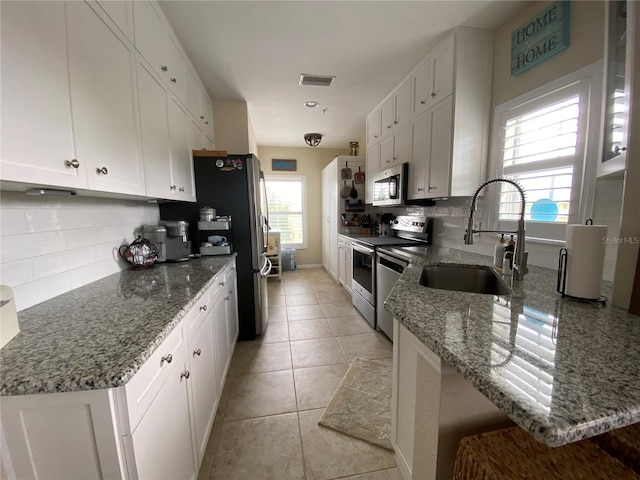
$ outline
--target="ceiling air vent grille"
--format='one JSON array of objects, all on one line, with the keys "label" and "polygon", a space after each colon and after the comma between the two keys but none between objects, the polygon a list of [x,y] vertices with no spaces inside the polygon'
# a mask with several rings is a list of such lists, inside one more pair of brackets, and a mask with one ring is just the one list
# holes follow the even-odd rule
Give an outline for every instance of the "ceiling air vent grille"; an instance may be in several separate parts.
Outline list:
[{"label": "ceiling air vent grille", "polygon": [[300,77],[299,85],[321,86],[325,86],[327,87],[331,86],[336,76],[315,75],[309,74],[301,74]]}]

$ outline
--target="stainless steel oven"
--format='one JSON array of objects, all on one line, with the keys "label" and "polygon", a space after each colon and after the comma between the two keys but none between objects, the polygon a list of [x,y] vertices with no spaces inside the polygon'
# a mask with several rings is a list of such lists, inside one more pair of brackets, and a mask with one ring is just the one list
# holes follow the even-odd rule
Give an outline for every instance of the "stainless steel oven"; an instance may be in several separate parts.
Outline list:
[{"label": "stainless steel oven", "polygon": [[392,246],[430,244],[432,235],[432,221],[423,216],[398,216],[392,223],[391,228],[397,235],[384,237],[365,237],[352,240],[352,302],[354,306],[370,324],[374,328],[376,328],[376,300],[377,280],[376,275],[377,247],[386,246]]}]

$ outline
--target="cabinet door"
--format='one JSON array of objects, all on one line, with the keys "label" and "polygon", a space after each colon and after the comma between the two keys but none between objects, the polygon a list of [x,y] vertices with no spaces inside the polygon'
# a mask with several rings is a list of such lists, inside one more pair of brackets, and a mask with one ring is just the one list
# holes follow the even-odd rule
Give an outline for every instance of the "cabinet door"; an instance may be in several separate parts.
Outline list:
[{"label": "cabinet door", "polygon": [[427,99],[427,107],[430,108],[449,96],[453,93],[454,75],[454,37],[451,35],[438,45],[430,56],[431,68],[431,90],[428,94]]},{"label": "cabinet door", "polygon": [[365,188],[365,204],[371,204],[373,200],[373,175],[380,170],[381,155],[380,152],[380,145],[377,144],[367,149],[366,156],[366,165]]},{"label": "cabinet door", "polygon": [[393,152],[392,165],[397,165],[411,161],[411,126],[409,123],[395,132],[394,137],[394,147]]},{"label": "cabinet door", "polygon": [[431,198],[447,196],[450,194],[450,177],[452,157],[453,106],[452,96],[449,96],[446,100],[429,111],[430,121],[429,161],[429,173],[427,189],[427,198]]},{"label": "cabinet door", "polygon": [[226,303],[226,312],[228,332],[229,352],[230,357],[234,350],[235,344],[237,340],[239,332],[237,300],[237,278],[236,267],[232,266],[225,274],[225,287],[227,288]]},{"label": "cabinet door", "polygon": [[386,138],[380,142],[380,162],[378,170],[383,170],[393,165],[394,161],[394,135]]},{"label": "cabinet door", "polygon": [[201,461],[207,445],[207,441],[214,419],[220,393],[217,378],[216,365],[213,336],[213,325],[214,311],[209,311],[206,318],[189,341],[189,347],[190,377],[188,381],[191,388],[193,407],[193,425],[196,442],[198,465]]},{"label": "cabinet door", "polygon": [[431,128],[429,112],[428,111],[413,121],[412,126],[411,160],[409,166],[407,199],[419,199],[426,198],[426,187],[428,178],[429,158],[430,128]]},{"label": "cabinet door", "polygon": [[345,287],[350,294],[352,290],[353,265],[352,252],[352,248],[351,241],[345,241],[345,260],[346,264],[345,281]]},{"label": "cabinet door", "polygon": [[205,135],[204,137],[205,149],[208,150],[215,150],[215,144],[214,142],[209,136]]},{"label": "cabinet door", "polygon": [[146,0],[137,0],[133,2],[135,34],[135,47],[149,63],[156,72],[161,75],[166,67],[163,56],[163,21],[161,16],[150,2]]},{"label": "cabinet door", "polygon": [[381,138],[384,138],[388,136],[393,132],[395,113],[395,96],[392,94],[384,101],[380,108],[381,110]]},{"label": "cabinet door", "polygon": [[213,135],[213,129],[212,106],[211,101],[208,95],[204,89],[200,89],[200,114],[199,118],[203,126],[203,130],[206,134]]},{"label": "cabinet door", "polygon": [[138,98],[140,114],[142,148],[145,172],[146,192],[147,196],[170,199],[175,197],[170,188],[172,184],[171,173],[171,148],[169,138],[169,132],[167,108],[167,93],[164,87],[146,63],[139,62],[137,72]]},{"label": "cabinet door", "polygon": [[167,380],[131,436],[134,459],[130,460],[135,466],[139,479],[194,479],[196,475],[192,450],[187,388],[190,380],[186,378],[187,366],[186,354],[183,354]]},{"label": "cabinet door", "polygon": [[193,170],[191,146],[192,137],[191,122],[189,116],[178,102],[176,98],[172,97],[168,101],[169,109],[169,131],[171,147],[171,153],[172,189],[176,194],[175,199],[195,201],[195,190],[193,180]]},{"label": "cabinet door", "polygon": [[139,150],[135,99],[135,54],[133,46],[124,36],[114,31],[84,2],[68,2],[68,42],[70,88],[75,139],[78,160],[87,164],[88,170],[87,175],[89,188],[95,190],[144,195],[145,189],[143,167]]},{"label": "cabinet door", "polygon": [[193,69],[189,69],[187,73],[187,98],[186,105],[193,117],[198,118],[200,114],[200,92],[201,88],[199,82],[197,74]]},{"label": "cabinet door", "polygon": [[407,78],[397,89],[395,92],[395,115],[394,120],[395,130],[409,124],[411,119],[411,79]]},{"label": "cabinet door", "polygon": [[378,108],[367,117],[366,124],[367,146],[373,145],[379,141],[381,137],[381,110],[382,109]]},{"label": "cabinet door", "polygon": [[345,253],[344,240],[339,238],[337,247],[338,249],[338,282],[343,285],[345,285],[346,276],[346,258]]},{"label": "cabinet door", "polygon": [[222,392],[226,376],[230,356],[228,340],[228,332],[226,307],[227,301],[225,300],[226,292],[221,285],[219,292],[216,292],[217,297],[214,303],[213,327],[216,357],[216,368],[219,391]]},{"label": "cabinet door", "polygon": [[183,103],[187,103],[186,92],[187,94],[187,78],[186,61],[183,55],[177,40],[171,33],[167,32],[164,37],[164,57],[166,61],[168,83],[171,89],[174,93]]},{"label": "cabinet door", "polygon": [[199,124],[195,119],[190,119],[191,131],[191,142],[190,142],[192,150],[200,150],[205,149],[204,140],[204,136]]},{"label": "cabinet door", "polygon": [[423,61],[412,75],[411,79],[413,94],[413,107],[412,116],[415,117],[421,114],[427,110],[431,92],[432,82],[432,65],[431,58],[429,57]]},{"label": "cabinet door", "polygon": [[98,4],[102,7],[109,17],[125,35],[130,41],[134,42],[133,27],[133,8],[131,0],[97,0]]},{"label": "cabinet door", "polygon": [[67,63],[65,4],[61,2],[0,2],[2,39],[1,46],[1,158],[1,179],[86,189],[86,162],[80,161],[78,169],[69,164],[76,156],[74,147]]}]

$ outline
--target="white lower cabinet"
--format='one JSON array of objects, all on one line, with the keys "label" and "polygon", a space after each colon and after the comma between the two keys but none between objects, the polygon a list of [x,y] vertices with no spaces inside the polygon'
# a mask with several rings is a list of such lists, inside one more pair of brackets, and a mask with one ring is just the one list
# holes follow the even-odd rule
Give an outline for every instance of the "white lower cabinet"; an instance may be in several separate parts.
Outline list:
[{"label": "white lower cabinet", "polygon": [[353,270],[352,257],[352,251],[351,240],[350,238],[340,235],[338,237],[338,258],[339,262],[338,269],[338,281],[350,294],[352,291],[352,274]]},{"label": "white lower cabinet", "polygon": [[57,478],[84,480],[94,479],[161,480],[192,480],[197,477],[212,427],[238,333],[235,263],[233,263],[218,273],[211,286],[194,304],[192,308],[124,386],[106,389],[42,395],[3,396],[0,403],[2,428],[2,480]]},{"label": "white lower cabinet", "polygon": [[164,384],[130,437],[123,437],[130,478],[167,480],[180,479],[190,480],[195,478],[197,474],[192,453],[191,434],[188,395],[189,383],[191,379],[188,362],[187,351],[183,350],[181,355]]}]

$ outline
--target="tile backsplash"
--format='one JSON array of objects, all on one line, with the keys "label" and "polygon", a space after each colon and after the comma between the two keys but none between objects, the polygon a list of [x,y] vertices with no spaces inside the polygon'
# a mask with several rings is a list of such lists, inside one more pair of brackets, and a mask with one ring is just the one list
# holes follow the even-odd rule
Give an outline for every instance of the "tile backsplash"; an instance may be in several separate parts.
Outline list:
[{"label": "tile backsplash", "polygon": [[15,192],[1,192],[0,197],[0,283],[13,287],[17,310],[21,310],[119,271],[127,266],[118,256],[117,249],[120,245],[131,242],[135,237],[135,232],[141,225],[157,223],[160,217],[157,204],[136,201],[80,197],[34,197]]}]

